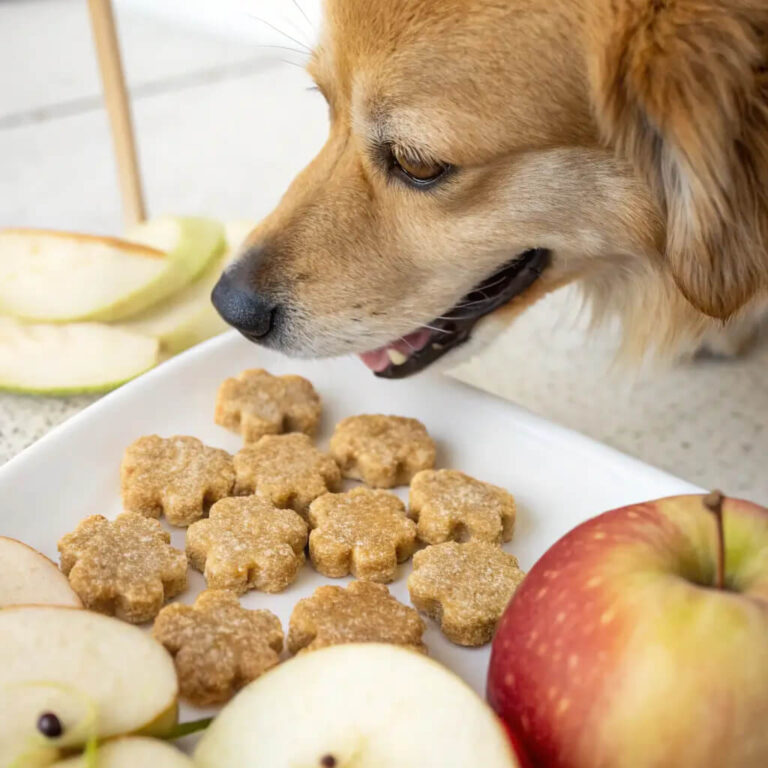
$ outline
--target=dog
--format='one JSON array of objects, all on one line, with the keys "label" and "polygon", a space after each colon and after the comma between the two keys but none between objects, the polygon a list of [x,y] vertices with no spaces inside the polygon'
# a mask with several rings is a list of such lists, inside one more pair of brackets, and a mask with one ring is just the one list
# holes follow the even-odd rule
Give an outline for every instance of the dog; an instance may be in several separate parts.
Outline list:
[{"label": "dog", "polygon": [[729,326],[738,341],[768,297],[768,2],[760,0],[327,0],[321,38],[308,69],[328,103],[331,127],[325,147],[292,184],[274,212],[259,225],[213,291],[213,302],[224,319],[252,340],[291,355],[315,357],[357,353],[379,377],[409,376],[442,358],[453,363],[461,350],[472,353],[536,299],[568,283],[579,284],[597,320],[617,314],[623,325],[624,350],[634,356],[700,344]]}]

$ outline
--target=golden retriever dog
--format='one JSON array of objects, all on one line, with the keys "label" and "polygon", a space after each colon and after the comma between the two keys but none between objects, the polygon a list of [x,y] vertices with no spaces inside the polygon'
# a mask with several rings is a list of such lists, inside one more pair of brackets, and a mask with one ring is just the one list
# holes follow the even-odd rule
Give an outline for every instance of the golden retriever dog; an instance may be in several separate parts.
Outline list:
[{"label": "golden retriever dog", "polygon": [[381,377],[406,377],[460,347],[473,350],[519,311],[558,286],[578,282],[597,317],[617,314],[623,323],[626,350],[638,354],[699,343],[722,324],[743,322],[768,296],[768,1],[754,0],[326,0],[324,29],[308,68],[330,109],[330,135],[319,154],[292,184],[275,211],[251,234],[237,261],[224,273],[212,297],[222,316],[250,339],[295,356],[331,356],[355,352]]}]

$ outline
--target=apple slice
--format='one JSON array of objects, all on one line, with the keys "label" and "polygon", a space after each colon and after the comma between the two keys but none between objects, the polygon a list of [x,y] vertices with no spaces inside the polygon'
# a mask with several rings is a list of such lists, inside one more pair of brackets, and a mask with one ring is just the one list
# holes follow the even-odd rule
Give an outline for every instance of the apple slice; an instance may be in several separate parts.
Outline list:
[{"label": "apple slice", "polygon": [[124,330],[154,337],[158,340],[162,356],[170,356],[176,354],[206,339],[225,331],[228,327],[212,306],[210,296],[226,263],[225,259],[219,258],[191,285],[183,289],[177,294],[135,317],[119,324]]},{"label": "apple slice", "polygon": [[251,768],[275,768],[279,766],[353,768],[423,768],[430,765],[445,768],[511,768],[518,766],[511,745],[495,715],[458,677],[437,663],[415,653],[391,645],[353,644],[327,648],[291,659],[243,689],[221,713],[202,737],[193,759],[197,768],[228,768],[247,765]]},{"label": "apple slice", "polygon": [[0,390],[4,390],[37,394],[66,394],[108,391],[152,368],[159,361],[159,345],[157,340],[116,327],[93,323],[62,325],[36,324],[26,325],[8,318],[0,318]]},{"label": "apple slice", "polygon": [[60,605],[79,608],[83,604],[71,588],[67,578],[51,560],[22,542],[10,538],[0,537],[0,609],[13,605],[33,604]]},{"label": "apple slice", "polygon": [[[175,723],[178,687],[173,661],[162,646],[141,629],[109,617],[83,610],[54,606],[21,606],[0,610],[0,767],[49,765],[61,757],[61,749],[79,747],[93,740],[134,732],[165,733]],[[44,713],[54,717],[60,728],[41,728],[40,719]]]},{"label": "apple slice", "polygon": [[25,320],[55,322],[93,318],[158,281],[168,269],[168,262],[163,251],[118,239],[73,233],[27,229],[8,229],[0,231],[0,311]]},{"label": "apple slice", "polygon": [[242,242],[254,226],[251,222],[236,222],[225,224],[227,250],[223,255],[214,260],[201,276],[174,296],[120,325],[127,330],[155,337],[160,341],[162,355],[173,355],[219,333],[224,332],[228,327],[212,305],[210,295],[224,268],[234,255]]},{"label": "apple slice", "polygon": [[98,746],[96,766],[89,765],[87,755],[80,755],[56,763],[51,768],[193,768],[193,762],[177,749],[162,741],[140,737],[127,737],[104,743]]},{"label": "apple slice", "polygon": [[173,295],[200,276],[213,261],[220,257],[226,247],[224,229],[220,223],[211,219],[187,217],[167,217],[156,218],[133,227],[129,237],[138,244],[164,251],[166,255],[167,269],[159,279],[133,296],[127,296],[113,307],[91,318],[110,321],[120,320],[134,315]]},{"label": "apple slice", "polygon": [[105,237],[39,230],[9,229],[0,231],[0,312],[28,321],[65,322],[88,320],[117,320],[139,312],[177,291],[201,273],[210,261],[221,253],[224,246],[223,229],[216,221],[191,218],[162,218],[146,224],[140,243]]}]

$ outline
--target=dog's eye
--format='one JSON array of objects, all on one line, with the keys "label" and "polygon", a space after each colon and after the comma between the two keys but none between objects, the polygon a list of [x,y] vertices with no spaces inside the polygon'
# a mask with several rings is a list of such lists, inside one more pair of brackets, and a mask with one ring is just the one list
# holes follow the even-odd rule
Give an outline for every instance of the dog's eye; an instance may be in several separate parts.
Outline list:
[{"label": "dog's eye", "polygon": [[408,156],[396,147],[391,147],[393,169],[405,176],[407,180],[414,184],[421,186],[429,185],[435,182],[448,171],[450,166],[443,163],[418,160]]}]

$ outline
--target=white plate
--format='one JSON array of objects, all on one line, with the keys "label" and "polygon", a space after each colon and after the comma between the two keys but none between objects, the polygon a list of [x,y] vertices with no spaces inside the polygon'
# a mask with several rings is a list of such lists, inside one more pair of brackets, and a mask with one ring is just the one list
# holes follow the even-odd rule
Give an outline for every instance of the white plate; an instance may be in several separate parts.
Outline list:
[{"label": "white plate", "polygon": [[[458,469],[510,490],[519,502],[515,540],[505,547],[516,555],[526,570],[562,535],[582,521],[605,510],[638,501],[699,490],[689,484],[580,435],[547,422],[518,407],[440,375],[426,374],[399,382],[377,380],[355,359],[313,362],[290,360],[250,345],[232,332],[207,342],[112,393],[54,431],[0,469],[0,534],[20,539],[55,559],[57,540],[87,515],[98,513],[113,517],[120,512],[119,466],[125,447],[143,434],[189,434],[233,452],[241,445],[239,437],[213,424],[212,415],[217,388],[223,379],[249,367],[262,366],[275,373],[298,373],[310,379],[323,397],[325,408],[320,444],[326,445],[333,425],[344,416],[369,412],[412,416],[421,419],[438,443],[438,466]],[[425,637],[431,656],[453,669],[482,694],[490,647],[470,651],[453,645],[430,623]],[[242,598],[245,607],[267,607],[278,615],[286,628],[293,605],[323,583],[348,581],[325,579],[306,565],[296,583],[279,596],[253,592]],[[406,579],[411,564],[405,563],[391,589],[396,598],[408,603]],[[190,588],[180,599],[189,603],[203,586],[201,575],[191,571]],[[173,545],[184,548],[184,531],[173,528]],[[184,718],[199,716],[199,712],[186,708]],[[397,492],[405,499],[406,488]]]}]

